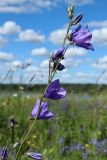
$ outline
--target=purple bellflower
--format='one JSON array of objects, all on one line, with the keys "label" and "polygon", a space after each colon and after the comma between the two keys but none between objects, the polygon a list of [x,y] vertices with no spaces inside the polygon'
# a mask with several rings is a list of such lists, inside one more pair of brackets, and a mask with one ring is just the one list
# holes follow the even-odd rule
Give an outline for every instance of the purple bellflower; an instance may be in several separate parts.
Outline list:
[{"label": "purple bellflower", "polygon": [[89,32],[88,27],[87,25],[85,29],[82,29],[82,26],[80,25],[73,31],[72,32],[70,35],[69,40],[75,44],[77,46],[82,47],[86,49],[89,49],[94,51],[94,50],[93,46],[90,42],[92,38],[92,34]]},{"label": "purple bellflower", "polygon": [[65,97],[66,95],[66,90],[64,88],[60,87],[60,84],[59,79],[56,80],[50,83],[49,87],[48,88],[44,94],[44,97],[47,98],[55,100],[61,99]]},{"label": "purple bellflower", "polygon": [[33,159],[40,160],[42,160],[42,154],[33,152],[29,152],[28,151],[27,156]]},{"label": "purple bellflower", "polygon": [[65,48],[60,48],[62,49],[59,49],[55,55],[54,54],[52,58],[54,62],[55,61],[58,61],[58,59],[62,58],[63,60],[64,56],[63,58],[64,54]]},{"label": "purple bellflower", "polygon": [[[56,70],[54,69],[61,71],[66,68],[65,67],[65,66],[60,63],[59,62],[59,58],[60,60],[64,59],[64,56],[65,48],[60,48],[62,49],[59,49],[55,55],[54,54],[52,58],[54,65],[53,66],[53,70]],[[57,67],[57,68],[56,69],[56,67]]]},{"label": "purple bellflower", "polygon": [[[65,67],[63,64],[62,64],[58,62],[54,62],[53,70],[54,69],[55,70],[57,66],[57,70],[61,71],[66,68]],[[57,65],[57,63],[58,63],[58,64]]]},{"label": "purple bellflower", "polygon": [[[41,105],[39,113],[37,119],[49,119],[55,116],[54,115],[53,113],[48,111],[48,103],[46,102],[42,102]],[[37,115],[40,104],[40,99],[37,99],[37,101],[31,113],[31,117],[34,118],[36,118],[36,114]]]},{"label": "purple bellflower", "polygon": [[4,146],[1,151],[0,156],[1,154],[1,160],[5,160],[7,155],[7,150],[6,146]]}]

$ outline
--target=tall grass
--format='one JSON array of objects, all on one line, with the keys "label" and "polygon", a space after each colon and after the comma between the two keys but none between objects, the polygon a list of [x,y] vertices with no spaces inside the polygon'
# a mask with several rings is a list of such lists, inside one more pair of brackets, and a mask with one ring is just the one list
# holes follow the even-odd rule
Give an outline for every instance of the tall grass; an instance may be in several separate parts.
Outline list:
[{"label": "tall grass", "polygon": [[[89,160],[103,160],[107,159],[107,107],[106,109],[107,101],[107,97],[104,91],[97,95],[94,91],[89,94],[84,93],[86,92],[81,92],[77,93],[69,92],[68,96],[64,100],[60,100],[56,103],[50,100],[49,107],[55,114],[55,118],[51,120],[39,121],[32,134],[30,135],[32,140],[28,139],[25,146],[26,146],[22,152],[26,153],[25,152],[29,148],[39,152],[42,152],[46,160],[84,160],[82,159]],[[15,141],[18,141],[22,135],[23,131],[27,129],[30,125],[26,126],[26,121],[34,105],[36,100],[39,95],[34,96],[32,95],[27,95],[21,91],[20,91],[15,94],[11,93],[0,97],[0,144],[1,148],[5,143],[10,143],[11,139],[11,131],[8,124],[10,116],[14,116],[17,122],[15,130]],[[26,159],[23,155],[22,160]]]}]

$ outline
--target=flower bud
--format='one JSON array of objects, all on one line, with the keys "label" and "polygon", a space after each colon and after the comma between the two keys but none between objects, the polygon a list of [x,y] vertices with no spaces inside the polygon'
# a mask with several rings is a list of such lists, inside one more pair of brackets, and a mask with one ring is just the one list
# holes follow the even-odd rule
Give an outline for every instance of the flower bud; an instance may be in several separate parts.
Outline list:
[{"label": "flower bud", "polygon": [[74,6],[73,5],[69,7],[68,8],[67,13],[68,11],[68,16],[71,20],[73,18],[74,10]]},{"label": "flower bud", "polygon": [[20,142],[16,142],[13,146],[13,148],[15,148],[19,146],[20,144],[21,146],[21,142],[19,141]]},{"label": "flower bud", "polygon": [[78,14],[80,15],[76,16],[72,22],[72,25],[74,25],[78,24],[81,20],[83,16],[83,14]]}]

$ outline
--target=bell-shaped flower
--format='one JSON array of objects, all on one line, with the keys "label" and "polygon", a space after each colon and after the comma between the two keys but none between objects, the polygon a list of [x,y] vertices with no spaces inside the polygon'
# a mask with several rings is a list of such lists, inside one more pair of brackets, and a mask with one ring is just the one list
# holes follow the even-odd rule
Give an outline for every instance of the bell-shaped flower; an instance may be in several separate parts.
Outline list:
[{"label": "bell-shaped flower", "polygon": [[75,44],[77,46],[82,47],[86,49],[89,49],[94,51],[94,50],[93,46],[90,42],[92,38],[92,34],[89,32],[88,27],[87,25],[85,29],[82,29],[82,26],[80,25],[73,31],[72,32],[69,37],[69,40]]},{"label": "bell-shaped flower", "polygon": [[53,69],[53,70],[57,69],[57,70],[61,71],[66,68],[65,67],[63,64],[62,64],[58,62],[54,62]]},{"label": "bell-shaped flower", "polygon": [[33,152],[29,152],[28,151],[27,156],[33,159],[40,160],[42,160],[42,154]]},{"label": "bell-shaped flower", "polygon": [[64,88],[60,87],[60,83],[58,78],[57,80],[56,80],[52,82],[51,82],[49,86],[44,94],[44,97],[47,98],[55,100],[61,99],[65,97],[66,95],[66,90]]},{"label": "bell-shaped flower", "polygon": [[1,154],[1,160],[5,160],[7,155],[7,150],[6,146],[4,146],[1,151],[0,156]]},{"label": "bell-shaped flower", "polygon": [[63,58],[64,54],[65,48],[62,48],[58,50],[55,55],[54,54],[52,58],[54,62],[55,61],[56,61],[61,58],[63,59],[64,57]]},{"label": "bell-shaped flower", "polygon": [[[49,119],[55,116],[54,115],[53,113],[48,111],[48,103],[46,102],[40,102],[40,99],[37,99],[37,101],[31,113],[31,118],[34,118],[32,119],[36,118],[37,114],[38,114],[37,120],[38,119]],[[39,108],[39,106],[40,107],[40,111]],[[39,115],[38,113],[39,110]],[[40,105],[41,105],[42,106],[40,106]]]}]

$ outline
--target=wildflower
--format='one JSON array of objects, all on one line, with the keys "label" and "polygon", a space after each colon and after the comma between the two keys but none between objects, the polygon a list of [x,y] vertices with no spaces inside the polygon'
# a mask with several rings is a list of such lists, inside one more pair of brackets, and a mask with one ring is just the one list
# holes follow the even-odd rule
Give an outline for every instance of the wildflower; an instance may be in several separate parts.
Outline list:
[{"label": "wildflower", "polygon": [[57,80],[56,80],[52,82],[51,83],[48,88],[44,94],[44,97],[47,98],[55,100],[61,99],[65,97],[66,95],[66,90],[64,88],[60,87],[60,83],[58,78]]},{"label": "wildflower", "polygon": [[1,160],[5,160],[7,155],[7,150],[6,146],[4,146],[1,151]]},{"label": "wildflower", "polygon": [[57,66],[57,70],[61,71],[66,68],[65,67],[63,64],[56,62],[54,62],[53,70],[54,69],[55,70]]},{"label": "wildflower", "polygon": [[12,127],[16,125],[17,123],[14,118],[11,118],[10,121],[10,126]]},{"label": "wildflower", "polygon": [[42,154],[33,152],[29,152],[28,151],[27,156],[33,159],[40,160],[42,160]]},{"label": "wildflower", "polygon": [[93,46],[90,42],[92,38],[92,34],[88,31],[88,27],[87,25],[85,29],[82,29],[82,26],[80,25],[73,31],[71,32],[73,33],[71,33],[69,38],[67,38],[77,46],[82,47],[86,49],[89,49],[94,51],[94,50]]},{"label": "wildflower", "polygon": [[48,119],[53,117],[55,115],[53,113],[48,111],[48,103],[47,102],[43,102],[41,103],[39,98],[38,100],[37,98],[37,101],[31,113],[31,117],[34,118],[36,118],[36,116],[38,112],[40,104],[40,102],[41,104],[40,110],[37,118],[38,119]]},{"label": "wildflower", "polygon": [[60,59],[61,57],[63,60],[64,56],[63,58],[64,54],[65,48],[60,48],[62,49],[59,49],[55,55],[54,54],[52,58],[54,62],[55,61],[56,61]]}]

